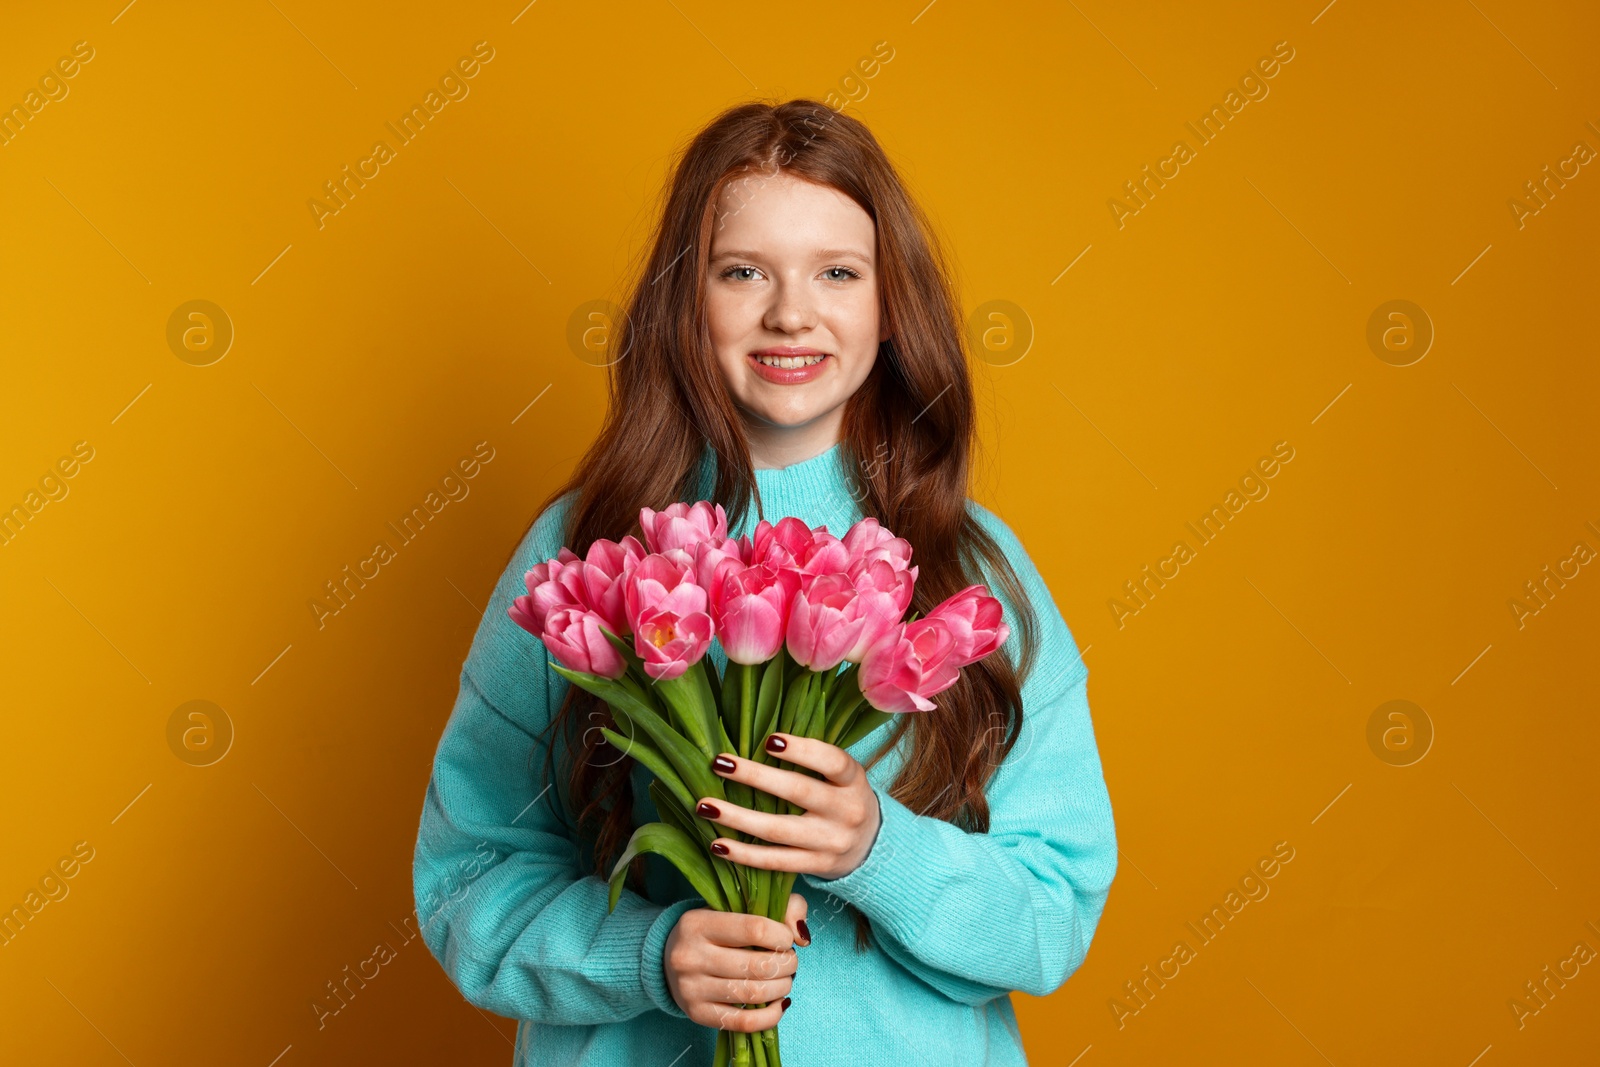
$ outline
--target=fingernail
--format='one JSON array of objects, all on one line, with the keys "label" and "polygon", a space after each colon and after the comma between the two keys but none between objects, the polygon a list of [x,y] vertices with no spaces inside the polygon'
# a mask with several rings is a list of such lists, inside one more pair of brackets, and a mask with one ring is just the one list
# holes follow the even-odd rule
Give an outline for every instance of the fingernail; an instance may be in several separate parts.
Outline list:
[{"label": "fingernail", "polygon": [[766,749],[771,752],[775,753],[785,751],[787,747],[786,741],[781,736],[773,735],[766,740]]},{"label": "fingernail", "polygon": [[718,755],[713,761],[713,769],[719,773],[732,773],[736,768],[736,764],[731,758],[725,755]]},{"label": "fingernail", "polygon": [[710,846],[711,852],[719,856],[724,856],[728,855],[729,851],[728,847],[721,842],[713,842]]},{"label": "fingernail", "polygon": [[801,936],[808,945],[811,941],[812,937],[805,919],[799,919],[797,923],[798,930]]},{"label": "fingernail", "polygon": [[717,806],[707,802],[700,802],[697,807],[697,814],[708,819],[716,819],[720,817],[720,811]]},{"label": "fingernail", "polygon": [[792,998],[786,995],[781,1003],[782,1009],[786,1011],[790,1005]]}]

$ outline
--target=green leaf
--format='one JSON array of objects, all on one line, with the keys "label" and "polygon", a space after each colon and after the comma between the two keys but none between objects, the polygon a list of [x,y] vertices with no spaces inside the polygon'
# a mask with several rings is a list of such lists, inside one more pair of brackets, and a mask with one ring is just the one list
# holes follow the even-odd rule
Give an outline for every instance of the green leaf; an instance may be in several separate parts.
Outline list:
[{"label": "green leaf", "polygon": [[863,703],[858,710],[854,721],[835,744],[840,748],[847,749],[876,730],[885,723],[891,721],[894,717],[893,713],[884,712]]},{"label": "green leaf", "polygon": [[756,711],[751,734],[751,751],[755,752],[758,746],[763,746],[766,737],[772,730],[783,695],[784,662],[787,654],[781,647],[778,655],[768,662],[761,679],[756,704]]},{"label": "green leaf", "polygon": [[706,855],[692,838],[676,826],[663,822],[652,822],[639,827],[632,835],[625,851],[619,858],[610,877],[608,913],[614,910],[623,889],[629,864],[638,854],[651,853],[661,855],[674,865],[713,910],[730,911],[726,897]]},{"label": "green leaf", "polygon": [[702,839],[708,844],[713,837],[707,837],[695,818],[688,813],[690,808],[684,805],[675,794],[670,791],[660,779],[649,782],[648,791],[659,816],[681,830],[692,839]]},{"label": "green leaf", "polygon": [[710,862],[728,902],[728,910],[742,913],[749,910],[736,866],[722,857],[710,856]]},{"label": "green leaf", "polygon": [[839,707],[845,703],[860,696],[859,677],[860,664],[849,664],[847,668],[837,676],[829,693],[827,705],[829,722],[833,721]]},{"label": "green leaf", "polygon": [[765,813],[778,813],[782,801],[763,790],[753,790],[753,810]]},{"label": "green leaf", "polygon": [[794,733],[793,725],[798,714],[805,701],[809,699],[812,681],[816,678],[816,674],[807,670],[804,674],[796,678],[790,685],[785,695],[782,709],[778,719],[777,732]]},{"label": "green leaf", "polygon": [[716,732],[720,719],[710,705],[704,688],[704,674],[696,664],[674,679],[657,679],[651,688],[671,709],[674,721],[687,739],[703,752],[708,760],[718,752]]},{"label": "green leaf", "polygon": [[688,741],[653,708],[641,701],[620,683],[594,675],[568,669],[551,662],[551,668],[577,685],[604,700],[615,709],[620,707],[654,744],[677,772],[688,791],[694,796],[726,799],[722,778],[711,771],[708,759],[702,751]]},{"label": "green leaf", "polygon": [[699,840],[702,852],[707,856],[732,911],[745,911],[744,898],[737,875],[729,861],[709,854],[708,846],[718,835],[714,826],[706,820],[690,815],[688,807],[679,805],[673,795],[666,791],[659,781],[651,781],[649,788],[650,796],[660,815],[691,838]]},{"label": "green leaf", "polygon": [[661,752],[643,738],[637,736],[629,738],[604,727],[600,727],[602,736],[621,752],[632,757],[647,768],[655,777],[685,809],[692,810],[697,800],[691,795],[678,774]]},{"label": "green leaf", "polygon": [[831,702],[825,714],[826,724],[821,736],[830,743],[836,743],[836,738],[848,729],[865,700],[857,685],[853,684],[849,688],[855,692],[845,697]]},{"label": "green leaf", "polygon": [[613,633],[607,627],[601,626],[601,632],[623,657],[629,668],[630,673],[636,676],[645,677],[643,670],[643,660],[637,653],[632,642]]},{"label": "green leaf", "polygon": [[810,716],[807,722],[807,731],[804,736],[812,738],[821,738],[826,734],[828,702],[826,697],[814,692],[810,712]]},{"label": "green leaf", "polygon": [[722,683],[715,661],[708,653],[702,657],[699,662],[703,669],[703,677],[710,693],[713,706],[720,712],[722,707],[720,702]]},{"label": "green leaf", "polygon": [[[754,810],[754,799],[757,791],[751,786],[747,784],[728,779],[722,779],[726,799],[733,804]],[[736,840],[745,840],[747,835],[736,832],[730,831],[729,836]]]},{"label": "green leaf", "polygon": [[[730,779],[719,777],[725,792],[726,799],[739,806],[752,807],[754,791],[749,785]],[[737,753],[738,749],[723,727],[719,720],[717,724],[718,744],[715,750],[719,753]],[[744,835],[734,832],[729,833],[736,840],[745,840]]]},{"label": "green leaf", "polygon": [[836,667],[818,673],[821,681],[820,690],[824,703],[828,700],[833,690],[835,682],[840,673]]}]

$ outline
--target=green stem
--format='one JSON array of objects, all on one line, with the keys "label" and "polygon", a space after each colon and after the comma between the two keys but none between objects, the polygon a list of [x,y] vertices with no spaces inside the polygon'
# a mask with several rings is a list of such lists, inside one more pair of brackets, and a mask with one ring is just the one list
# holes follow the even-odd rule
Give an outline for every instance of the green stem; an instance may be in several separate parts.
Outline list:
[{"label": "green stem", "polygon": [[756,710],[758,677],[756,665],[739,664],[741,709],[739,740],[739,754],[744,758],[749,759],[753,740],[752,735]]},{"label": "green stem", "polygon": [[772,872],[762,868],[752,868],[752,879],[754,883],[754,894],[747,913],[752,914],[766,914],[771,910],[772,888]]},{"label": "green stem", "polygon": [[[814,673],[810,676],[813,680],[821,678],[822,684],[810,686],[804,689],[798,702],[788,732],[803,737],[817,739],[824,735],[826,728],[826,693],[822,690],[827,678]],[[778,765],[784,769],[792,770],[814,777],[822,777],[818,773],[781,760]],[[800,814],[804,809],[785,799],[782,803],[782,811],[788,814]]]},{"label": "green stem", "polygon": [[719,1029],[717,1033],[716,1046],[713,1067],[728,1067],[730,1056],[730,1031]]},{"label": "green stem", "polygon": [[783,923],[786,916],[788,899],[792,892],[797,875],[791,872],[775,872],[769,872],[773,877],[774,883],[768,909],[762,914],[776,922]]}]

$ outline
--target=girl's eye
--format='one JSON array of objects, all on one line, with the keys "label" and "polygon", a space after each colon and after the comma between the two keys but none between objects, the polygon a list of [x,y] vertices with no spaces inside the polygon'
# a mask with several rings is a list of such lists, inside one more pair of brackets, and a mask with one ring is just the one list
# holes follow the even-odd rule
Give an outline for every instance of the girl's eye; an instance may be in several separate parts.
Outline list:
[{"label": "girl's eye", "polygon": [[[752,275],[759,273],[757,267],[736,265],[723,270],[721,277],[741,281],[753,280]],[[862,277],[859,273],[850,268],[839,266],[824,269],[823,275],[828,281],[840,282]]]}]

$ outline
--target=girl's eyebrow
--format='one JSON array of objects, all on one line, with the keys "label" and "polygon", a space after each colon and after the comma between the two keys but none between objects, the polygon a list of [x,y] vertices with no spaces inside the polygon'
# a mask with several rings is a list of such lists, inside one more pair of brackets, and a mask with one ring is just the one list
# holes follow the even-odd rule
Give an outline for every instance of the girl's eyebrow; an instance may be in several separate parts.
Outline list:
[{"label": "girl's eyebrow", "polygon": [[[853,259],[870,267],[873,263],[870,257],[856,249],[840,249],[820,248],[813,251],[813,257],[817,259]],[[761,253],[752,250],[734,249],[720,251],[710,256],[710,262],[717,262],[724,259],[757,259],[761,257]]]}]

